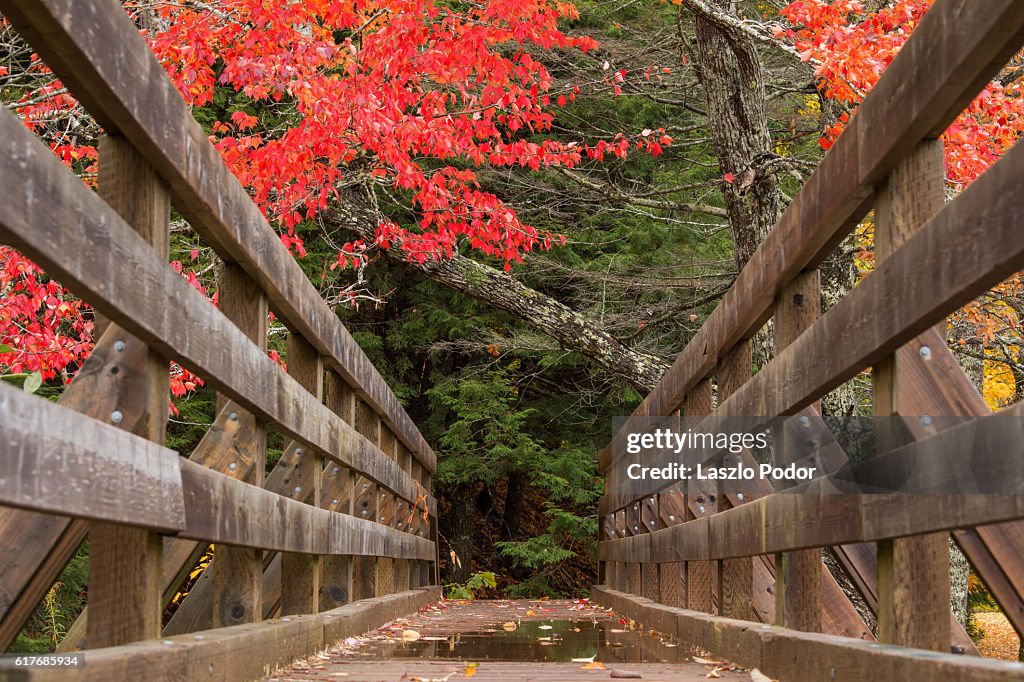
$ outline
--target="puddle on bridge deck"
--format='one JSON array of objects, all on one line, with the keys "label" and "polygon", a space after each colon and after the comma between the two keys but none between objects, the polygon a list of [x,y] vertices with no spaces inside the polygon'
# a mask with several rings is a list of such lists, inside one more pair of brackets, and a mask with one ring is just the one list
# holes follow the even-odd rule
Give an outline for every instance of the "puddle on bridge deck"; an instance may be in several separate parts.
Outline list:
[{"label": "puddle on bridge deck", "polygon": [[625,662],[640,663],[673,663],[690,661],[693,652],[657,635],[610,621],[583,618],[574,620],[521,621],[514,630],[491,627],[472,632],[424,634],[416,642],[392,638],[348,640],[344,656],[353,660],[394,659],[455,659],[464,661],[583,662],[594,660],[608,664]]}]

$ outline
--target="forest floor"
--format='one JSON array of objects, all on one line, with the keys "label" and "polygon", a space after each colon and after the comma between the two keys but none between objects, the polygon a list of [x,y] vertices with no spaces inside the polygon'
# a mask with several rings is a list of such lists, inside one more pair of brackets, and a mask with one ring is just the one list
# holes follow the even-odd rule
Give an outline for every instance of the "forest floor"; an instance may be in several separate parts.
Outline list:
[{"label": "forest floor", "polygon": [[983,656],[1013,661],[1017,661],[1020,643],[1019,638],[1007,619],[1003,614],[997,611],[991,612],[976,612],[973,617],[979,628],[984,632],[984,636],[977,644],[979,650]]}]

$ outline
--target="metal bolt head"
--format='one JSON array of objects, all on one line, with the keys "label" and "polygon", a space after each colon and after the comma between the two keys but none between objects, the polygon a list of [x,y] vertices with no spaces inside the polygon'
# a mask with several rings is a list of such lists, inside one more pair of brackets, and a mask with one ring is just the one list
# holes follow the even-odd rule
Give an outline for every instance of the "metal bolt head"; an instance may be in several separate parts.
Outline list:
[{"label": "metal bolt head", "polygon": [[379,519],[382,523],[385,519],[385,518],[383,515],[379,517]]},{"label": "metal bolt head", "polygon": [[362,510],[361,513],[362,516],[368,516],[368,511],[366,510]]},{"label": "metal bolt head", "polygon": [[399,521],[398,523],[397,521],[397,527],[401,528],[403,524]]},{"label": "metal bolt head", "polygon": [[302,488],[300,487],[302,486],[296,486],[294,490],[295,493],[297,494],[301,493]]},{"label": "metal bolt head", "polygon": [[336,466],[333,470],[333,473],[336,474],[340,473],[340,468]]},{"label": "metal bolt head", "polygon": [[123,422],[124,416],[122,412],[118,410],[115,410],[111,413],[110,418],[111,422],[115,424],[119,424]]},{"label": "metal bolt head", "polygon": [[340,501],[336,498],[334,498],[331,503],[333,504],[331,505],[337,505],[339,502]]},{"label": "metal bolt head", "polygon": [[742,493],[737,493],[737,499],[741,501],[744,499],[744,494]]},{"label": "metal bolt head", "polygon": [[810,424],[810,420],[809,417],[805,416],[801,416],[799,420],[802,425],[806,426]]},{"label": "metal bolt head", "polygon": [[671,521],[675,521],[675,515],[669,515],[669,520]]},{"label": "metal bolt head", "polygon": [[705,512],[705,508],[704,505],[700,505],[699,507],[699,511],[702,513]]},{"label": "metal bolt head", "polygon": [[920,356],[924,359],[929,359],[932,354],[930,347],[925,345],[920,347],[919,352]]},{"label": "metal bolt head", "polygon": [[932,425],[932,421],[933,421],[931,417],[927,415],[923,415],[920,419],[921,424],[927,427]]},{"label": "metal bolt head", "polygon": [[635,525],[634,527],[634,531],[638,531],[639,529],[639,527]]},{"label": "metal bolt head", "polygon": [[299,448],[296,448],[295,453],[296,456],[301,456],[299,455],[303,454],[303,450],[300,446]]},{"label": "metal bolt head", "polygon": [[114,350],[117,352],[122,352],[125,350],[126,346],[125,342],[121,340],[117,340],[114,344]]},{"label": "metal bolt head", "polygon": [[229,464],[229,470],[233,471],[237,470],[238,466],[238,464],[234,462],[233,462]]},{"label": "metal bolt head", "polygon": [[235,412],[231,412],[229,415],[229,419],[232,421],[238,421],[238,414]]}]

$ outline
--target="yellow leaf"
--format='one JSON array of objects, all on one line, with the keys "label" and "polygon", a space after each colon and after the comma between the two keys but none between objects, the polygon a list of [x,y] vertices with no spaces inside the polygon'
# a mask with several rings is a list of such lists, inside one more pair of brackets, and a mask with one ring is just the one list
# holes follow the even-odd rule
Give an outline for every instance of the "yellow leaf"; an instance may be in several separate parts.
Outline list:
[{"label": "yellow leaf", "polygon": [[528,610],[526,613],[527,616],[535,616],[536,614],[537,613],[533,610]]},{"label": "yellow leaf", "polygon": [[580,667],[581,671],[582,670],[607,669],[604,663],[597,661],[593,661]]},{"label": "yellow leaf", "polygon": [[510,621],[503,624],[502,627],[505,631],[513,631],[517,629],[516,623]]},{"label": "yellow leaf", "polygon": [[474,677],[477,671],[478,664],[474,663],[468,663],[465,672],[465,677]]}]

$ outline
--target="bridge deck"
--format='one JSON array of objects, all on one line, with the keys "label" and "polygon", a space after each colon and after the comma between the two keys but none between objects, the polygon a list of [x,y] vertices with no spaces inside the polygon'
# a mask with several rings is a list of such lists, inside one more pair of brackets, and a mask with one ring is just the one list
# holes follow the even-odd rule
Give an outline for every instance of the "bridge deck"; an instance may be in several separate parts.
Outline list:
[{"label": "bridge deck", "polygon": [[707,679],[713,669],[723,679],[751,679],[748,672],[708,659],[655,632],[640,629],[620,615],[585,601],[558,600],[542,601],[477,600],[450,602],[433,606],[360,637],[344,641],[323,654],[298,663],[269,679],[276,681],[344,680],[387,681],[474,679],[481,682],[487,680],[564,680],[639,679],[687,682]]}]

